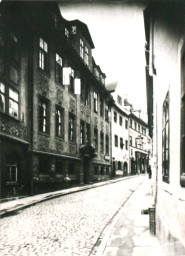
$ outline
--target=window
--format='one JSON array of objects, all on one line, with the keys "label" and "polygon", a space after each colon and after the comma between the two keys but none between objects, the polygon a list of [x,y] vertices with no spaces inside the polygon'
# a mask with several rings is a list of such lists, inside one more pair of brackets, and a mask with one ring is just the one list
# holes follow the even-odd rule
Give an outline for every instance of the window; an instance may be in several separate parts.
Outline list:
[{"label": "window", "polygon": [[128,129],[128,120],[125,120],[125,129]]},{"label": "window", "polygon": [[74,94],[74,71],[71,67],[71,71],[69,75],[70,78],[69,91],[70,92]]},{"label": "window", "polygon": [[109,137],[110,136],[106,135],[106,154],[109,155]]},{"label": "window", "polygon": [[18,85],[18,72],[16,68],[14,68],[11,64],[10,66],[10,79],[14,84]]},{"label": "window", "polygon": [[12,59],[13,58],[14,60],[18,61],[18,39],[16,35],[12,33],[10,33],[10,49],[9,47],[10,51],[10,55]]},{"label": "window", "polygon": [[141,130],[139,123],[138,125],[138,130],[140,133],[140,128]]},{"label": "window", "polygon": [[100,175],[104,175],[104,168],[105,167],[101,166],[100,171]]},{"label": "window", "polygon": [[122,99],[118,94],[117,98],[118,104],[122,106]]},{"label": "window", "polygon": [[119,116],[119,123],[121,127],[123,123],[123,119],[122,116]]},{"label": "window", "polygon": [[124,145],[123,142],[123,138],[120,137],[120,147],[122,150]]},{"label": "window", "polygon": [[104,153],[104,134],[102,131],[100,134],[100,153]]},{"label": "window", "polygon": [[56,173],[59,174],[64,174],[65,173],[64,170],[65,170],[64,167],[64,160],[57,159],[56,162]]},{"label": "window", "polygon": [[39,172],[42,173],[49,174],[50,170],[50,161],[48,157],[41,156],[43,157],[39,157]]},{"label": "window", "polygon": [[130,119],[130,126],[132,129],[132,119]]},{"label": "window", "polygon": [[96,164],[94,167],[94,175],[98,175],[98,166]]},{"label": "window", "polygon": [[88,124],[86,124],[86,142],[90,142],[90,125]]},{"label": "window", "polygon": [[8,175],[7,179],[7,183],[16,183],[17,181],[17,165],[16,163],[14,164],[7,164],[7,175]]},{"label": "window", "polygon": [[94,112],[97,113],[98,111],[98,95],[95,91],[94,93]]},{"label": "window", "polygon": [[62,79],[63,75],[62,62],[62,57],[61,59],[60,55],[56,54],[55,70],[55,78],[56,82],[61,83],[61,85],[63,81]]},{"label": "window", "polygon": [[162,167],[163,181],[169,183],[169,93],[167,93],[165,100],[163,104],[163,109],[162,126]]},{"label": "window", "polygon": [[68,138],[70,142],[74,142],[75,140],[75,119],[74,115],[70,114],[69,115],[69,125],[68,129],[69,127],[68,134]]},{"label": "window", "polygon": [[100,97],[100,116],[103,117],[104,117],[104,104],[103,99],[104,98]]},{"label": "window", "polygon": [[135,146],[137,149],[137,138],[135,138]]},{"label": "window", "polygon": [[45,133],[49,133],[49,126],[48,122],[49,124],[48,111],[48,105],[47,101],[44,100],[40,100],[39,103],[39,131]]},{"label": "window", "polygon": [[10,88],[9,89],[9,114],[15,118],[19,119],[18,118],[19,110],[19,94],[14,90]]},{"label": "window", "polygon": [[86,106],[88,106],[90,102],[90,93],[88,85],[85,80],[85,79],[80,80],[82,81],[81,88],[81,95],[80,93],[81,102]]},{"label": "window", "polygon": [[136,131],[137,127],[137,124],[134,120],[134,128]]},{"label": "window", "polygon": [[98,150],[98,130],[96,129],[94,129],[94,147],[97,152]]},{"label": "window", "polygon": [[85,45],[85,62],[88,66],[89,62],[89,51],[87,47]]},{"label": "window", "polygon": [[146,135],[146,130],[147,129],[143,128],[143,135],[147,136]]},{"label": "window", "polygon": [[43,70],[48,71],[48,63],[49,65],[48,60],[48,45],[42,38],[38,39],[40,40],[39,47],[39,68]]},{"label": "window", "polygon": [[83,121],[81,121],[80,124],[80,144],[84,144],[85,142],[85,132],[84,127],[85,125]]},{"label": "window", "polygon": [[82,39],[80,39],[80,56],[83,60],[84,56],[84,43]]},{"label": "window", "polygon": [[69,176],[70,175],[75,175],[75,162],[71,160],[69,160],[68,165]]},{"label": "window", "polygon": [[132,146],[132,136],[130,136],[130,146]]},{"label": "window", "polygon": [[115,146],[118,147],[118,136],[116,134],[114,137],[115,142]]},{"label": "window", "polygon": [[0,84],[0,110],[1,112],[5,112],[5,85],[1,83]]},{"label": "window", "polygon": [[69,38],[69,31],[66,27],[65,29],[65,35],[68,40]]},{"label": "window", "polygon": [[62,139],[64,135],[63,130],[63,124],[64,120],[63,113],[63,109],[59,108],[61,107],[56,107],[56,136],[58,137],[62,137]]},{"label": "window", "polygon": [[106,175],[109,175],[109,167],[106,167]]},{"label": "window", "polygon": [[105,107],[105,121],[109,122],[109,109],[107,105]]},{"label": "window", "polygon": [[117,112],[114,111],[114,122],[117,122]]},{"label": "window", "polygon": [[122,170],[121,167],[121,163],[122,162],[118,161],[118,169],[121,170]]},{"label": "window", "polygon": [[128,150],[128,140],[126,140],[125,143],[126,150]]}]

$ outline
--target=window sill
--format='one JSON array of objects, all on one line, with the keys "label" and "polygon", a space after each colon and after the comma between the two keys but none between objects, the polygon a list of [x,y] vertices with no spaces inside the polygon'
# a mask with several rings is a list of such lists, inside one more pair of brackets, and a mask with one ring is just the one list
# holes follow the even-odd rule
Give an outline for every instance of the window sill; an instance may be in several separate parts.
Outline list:
[{"label": "window sill", "polygon": [[49,78],[50,77],[49,72],[49,71],[44,70],[39,67],[38,68],[38,69],[40,73],[45,75]]},{"label": "window sill", "polygon": [[55,136],[55,139],[62,141],[64,141],[64,138],[63,137]]},{"label": "window sill", "polygon": [[49,133],[45,133],[40,131],[37,133],[40,135],[42,135],[46,137],[50,137],[50,134]]},{"label": "window sill", "polygon": [[4,112],[1,112],[0,110],[0,114],[4,115],[4,116],[13,120],[17,122],[17,123],[21,123],[22,122],[18,119],[20,118],[16,118]]}]

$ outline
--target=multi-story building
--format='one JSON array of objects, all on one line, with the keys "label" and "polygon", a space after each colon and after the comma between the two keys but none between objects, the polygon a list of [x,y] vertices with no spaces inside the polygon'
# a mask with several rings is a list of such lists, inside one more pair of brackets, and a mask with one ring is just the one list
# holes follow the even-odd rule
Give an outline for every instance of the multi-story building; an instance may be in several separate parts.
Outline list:
[{"label": "multi-story building", "polygon": [[[184,224],[185,216],[185,138],[184,134],[185,128],[185,70],[185,29],[184,31],[185,18],[184,14],[185,10],[185,6],[184,1],[168,1],[168,4],[157,1],[147,7],[144,13],[146,40],[146,65],[147,88],[149,131],[153,141],[153,166],[152,164],[153,181],[155,189],[155,199],[156,219],[156,232],[161,242],[164,251],[164,255],[183,255],[185,252],[185,228]],[[153,227],[154,232],[155,234],[155,227]]]},{"label": "multi-story building", "polygon": [[1,9],[1,56],[1,106],[0,110],[1,126],[0,130],[1,142],[1,166],[2,196],[5,197],[11,194],[28,193],[34,193],[61,188],[65,181],[82,184],[109,178],[111,171],[111,141],[110,110],[112,99],[105,86],[105,75],[92,57],[93,42],[87,26],[79,20],[67,21],[61,15],[58,5],[54,2],[1,2]]},{"label": "multi-story building", "polygon": [[131,112],[129,115],[129,150],[130,168],[130,172],[131,174],[135,174],[146,173],[147,171],[148,166],[149,162],[149,153],[148,148],[150,147],[146,147],[151,143],[148,133],[148,127],[147,123],[142,120],[142,119]]},{"label": "multi-story building", "polygon": [[128,120],[129,116],[126,112],[124,105],[124,99],[122,94],[122,90],[119,83],[118,82],[115,82],[111,83],[106,85],[106,86],[109,91],[112,95],[114,100],[114,102],[111,109],[112,115],[111,127],[112,129],[112,162],[113,176],[121,176],[128,175],[129,171],[129,129]]},{"label": "multi-story building", "polygon": [[148,127],[147,123],[133,113],[135,111],[132,106],[124,96],[123,91],[122,85],[117,82],[114,82],[106,85],[107,88],[113,96],[114,102],[111,110],[112,112],[112,167],[114,176],[133,175],[147,172],[149,161],[149,146],[151,143],[148,133]]}]

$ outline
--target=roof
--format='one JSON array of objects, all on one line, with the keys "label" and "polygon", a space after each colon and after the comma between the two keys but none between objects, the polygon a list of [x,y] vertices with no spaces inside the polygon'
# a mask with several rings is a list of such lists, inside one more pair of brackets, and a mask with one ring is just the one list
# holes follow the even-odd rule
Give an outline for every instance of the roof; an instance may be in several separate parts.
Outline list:
[{"label": "roof", "polygon": [[129,113],[129,118],[131,118],[137,121],[141,124],[147,127],[148,129],[148,124],[143,120],[139,117],[138,118],[135,114],[131,113],[130,115]]},{"label": "roof", "polygon": [[75,20],[70,21],[68,22],[72,25],[76,25],[80,30],[83,34],[84,36],[87,40],[92,48],[92,49],[95,48],[93,41],[88,28],[86,24],[77,19]]},{"label": "roof", "polygon": [[115,91],[118,84],[118,81],[116,81],[105,85],[108,91],[110,92],[114,92]]}]

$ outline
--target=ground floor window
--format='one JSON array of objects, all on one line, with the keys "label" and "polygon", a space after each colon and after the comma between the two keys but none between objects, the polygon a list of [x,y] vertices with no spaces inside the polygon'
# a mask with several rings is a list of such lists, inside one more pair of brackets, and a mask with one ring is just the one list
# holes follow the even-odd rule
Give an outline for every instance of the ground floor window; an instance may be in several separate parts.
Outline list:
[{"label": "ground floor window", "polygon": [[109,175],[109,167],[106,167],[106,175]]},{"label": "ground floor window", "polygon": [[17,165],[16,163],[14,164],[8,164],[7,167],[7,177],[8,175],[7,179],[7,182],[10,183],[16,183],[17,181]]},{"label": "ground floor window", "polygon": [[105,167],[101,166],[100,173],[102,175],[104,175],[104,168]]},{"label": "ground floor window", "polygon": [[60,174],[64,174],[64,160],[58,160],[60,159],[56,160],[56,173]]},{"label": "ground floor window", "polygon": [[94,175],[98,175],[98,166],[96,164],[94,167]]},{"label": "ground floor window", "polygon": [[45,156],[39,158],[39,173],[45,174],[49,174],[50,170],[50,162],[48,158],[49,157],[43,157]]},{"label": "ground floor window", "polygon": [[68,174],[70,175],[74,175],[75,173],[75,162],[73,161],[69,161],[68,166]]}]

